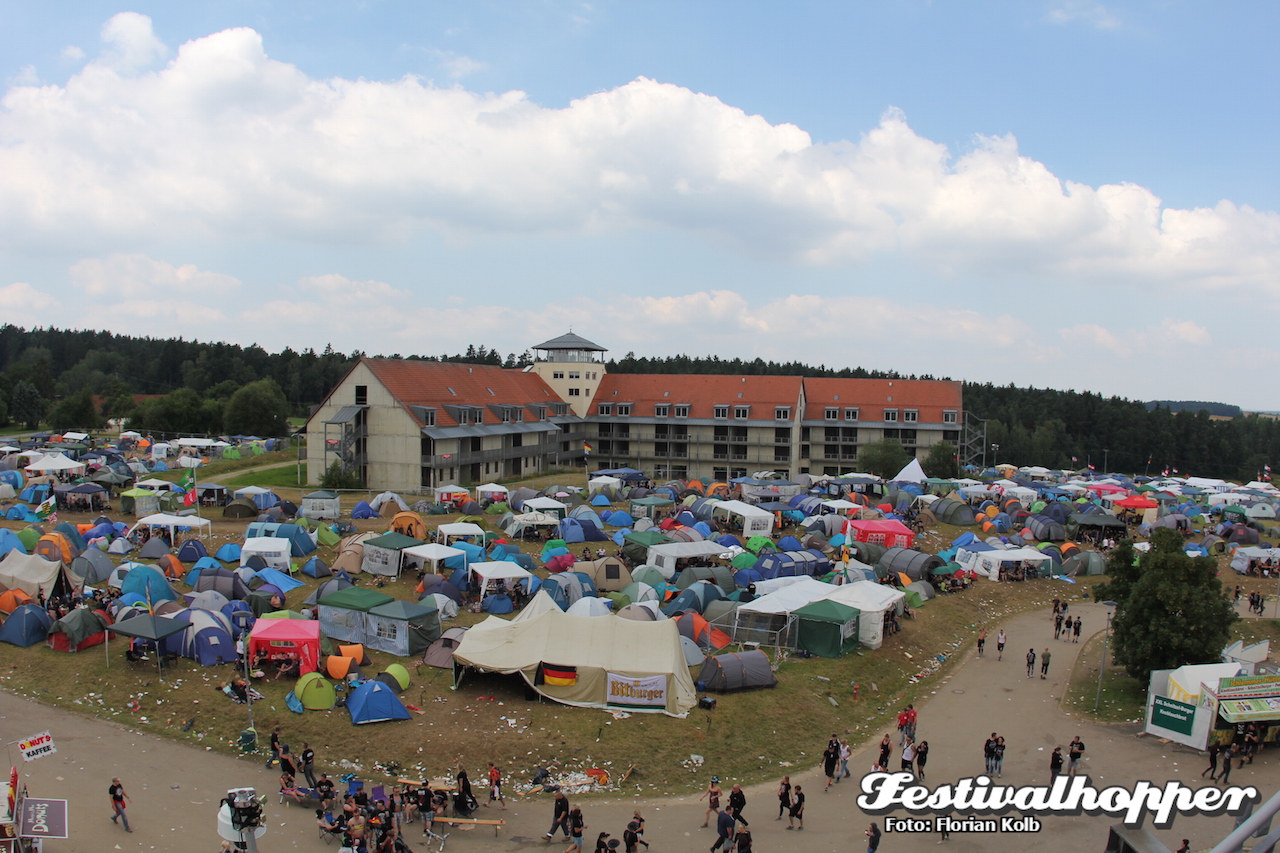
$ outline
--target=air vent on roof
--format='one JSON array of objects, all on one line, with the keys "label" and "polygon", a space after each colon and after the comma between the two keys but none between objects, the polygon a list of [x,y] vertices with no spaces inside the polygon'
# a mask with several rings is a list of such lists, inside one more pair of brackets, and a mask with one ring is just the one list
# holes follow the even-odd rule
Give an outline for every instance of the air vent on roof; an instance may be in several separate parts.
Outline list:
[{"label": "air vent on roof", "polygon": [[469,374],[473,373],[473,369],[472,367],[468,367],[468,372]]},{"label": "air vent on roof", "polygon": [[457,396],[457,394],[455,390],[451,387],[446,386],[449,393],[453,396]]},{"label": "air vent on roof", "polygon": [[746,385],[747,379],[745,376],[741,378],[742,383]]},{"label": "air vent on roof", "polygon": [[491,396],[496,396],[496,395],[492,388],[488,387],[486,387],[486,389]]},{"label": "air vent on roof", "polygon": [[737,395],[738,400],[739,399],[742,399],[744,395],[743,392],[739,392]]},{"label": "air vent on roof", "polygon": [[670,392],[668,391],[664,391],[663,393],[663,397],[669,397]]},{"label": "air vent on roof", "polygon": [[617,393],[617,389],[612,392],[612,396],[616,397],[618,392]]},{"label": "air vent on roof", "polygon": [[840,397],[839,398],[839,394],[836,394],[832,396],[834,401],[839,401]]}]

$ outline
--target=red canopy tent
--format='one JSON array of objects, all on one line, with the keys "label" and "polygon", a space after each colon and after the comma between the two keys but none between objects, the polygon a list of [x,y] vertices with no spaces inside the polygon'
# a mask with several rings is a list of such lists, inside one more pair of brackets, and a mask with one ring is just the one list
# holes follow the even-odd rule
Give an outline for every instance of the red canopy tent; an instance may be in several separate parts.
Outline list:
[{"label": "red canopy tent", "polygon": [[881,544],[887,547],[900,547],[909,548],[913,546],[915,534],[904,524],[896,520],[857,519],[846,522],[845,533],[847,539],[863,542]]},{"label": "red canopy tent", "polygon": [[1114,502],[1114,506],[1130,509],[1152,509],[1157,508],[1159,504],[1155,501],[1140,495],[1134,495]]},{"label": "red canopy tent", "polygon": [[270,659],[281,659],[293,655],[298,657],[300,665],[299,674],[304,674],[319,669],[321,635],[319,621],[292,619],[259,619],[254,623],[249,639],[248,656],[252,661],[260,649],[265,650]]}]

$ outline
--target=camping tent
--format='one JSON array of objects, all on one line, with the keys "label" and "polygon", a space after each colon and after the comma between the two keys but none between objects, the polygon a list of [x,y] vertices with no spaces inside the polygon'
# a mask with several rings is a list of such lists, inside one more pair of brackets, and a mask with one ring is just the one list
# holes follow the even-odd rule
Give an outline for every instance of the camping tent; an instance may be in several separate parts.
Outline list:
[{"label": "camping tent", "polygon": [[81,588],[83,581],[61,563],[47,560],[35,555],[24,554],[15,549],[8,552],[0,562],[0,582],[6,589],[19,589],[33,597],[43,594],[47,598],[57,595],[74,593]]},{"label": "camping tent", "polygon": [[396,720],[410,720],[410,714],[391,688],[382,681],[373,679],[364,682],[351,692],[347,700],[347,708],[353,724],[357,725]]},{"label": "camping tent", "polygon": [[273,658],[281,658],[287,655],[297,655],[300,665],[300,673],[304,674],[318,670],[321,648],[321,624],[312,620],[284,619],[257,619],[249,636],[247,654],[251,660],[261,649]]},{"label": "camping tent", "polygon": [[259,536],[246,539],[241,548],[240,562],[241,566],[249,565],[250,558],[255,556],[260,557],[267,566],[288,573],[291,568],[290,562],[291,546],[290,540],[271,536]]},{"label": "camping tent", "polygon": [[485,671],[520,674],[534,690],[552,700],[580,707],[616,708],[683,716],[695,705],[696,697],[675,624],[668,620],[652,622],[574,616],[548,609],[536,617],[512,623],[494,616],[468,630],[454,655],[458,662]]},{"label": "camping tent", "polygon": [[424,664],[439,668],[453,668],[453,654],[467,631],[467,627],[451,627],[444,632],[428,649],[424,654],[422,661]]},{"label": "camping tent", "polygon": [[317,671],[312,671],[302,675],[295,684],[293,691],[305,710],[330,710],[336,705],[336,695],[334,686]]},{"label": "camping tent", "polygon": [[797,620],[797,645],[801,650],[824,657],[836,658],[857,647],[859,611],[854,607],[829,599],[823,599],[794,610],[792,614]]},{"label": "camping tent", "polygon": [[403,656],[421,654],[440,636],[441,630],[439,615],[435,607],[401,600],[395,600],[370,608],[366,615],[366,631],[364,643],[368,648]]},{"label": "camping tent", "polygon": [[854,608],[860,611],[858,639],[863,648],[877,649],[881,647],[883,640],[883,616],[891,608],[901,613],[905,596],[903,592],[887,585],[866,581],[835,586],[827,598]]},{"label": "camping tent", "polygon": [[507,581],[509,586],[531,577],[531,573],[514,562],[504,560],[473,562],[468,567],[468,572],[479,579],[478,590],[478,597],[483,599],[490,588],[497,588],[499,582]]},{"label": "camping tent", "polygon": [[777,680],[773,673],[768,656],[761,650],[753,650],[745,652],[725,654],[705,657],[696,680],[699,689],[711,692],[727,692],[776,686]]},{"label": "camping tent", "polygon": [[334,639],[357,643],[367,642],[367,623],[366,614],[376,606],[394,601],[393,597],[372,589],[350,587],[330,594],[318,600],[317,605],[320,627],[325,635]]},{"label": "camping tent", "polygon": [[330,520],[339,519],[341,512],[341,505],[340,498],[336,493],[322,490],[309,493],[302,497],[299,515],[305,518],[320,520]]},{"label": "camping tent", "polygon": [[47,611],[37,604],[23,604],[13,611],[0,626],[0,641],[25,648],[46,640],[52,625],[52,621]]},{"label": "camping tent", "polygon": [[104,642],[106,638],[106,630],[111,621],[105,612],[76,607],[52,625],[48,638],[49,646],[55,650],[67,652],[77,652]]},{"label": "camping tent", "polygon": [[390,532],[381,536],[365,540],[361,566],[362,571],[376,575],[395,578],[399,576],[402,563],[402,552],[406,549],[425,544],[423,541],[397,532]]}]

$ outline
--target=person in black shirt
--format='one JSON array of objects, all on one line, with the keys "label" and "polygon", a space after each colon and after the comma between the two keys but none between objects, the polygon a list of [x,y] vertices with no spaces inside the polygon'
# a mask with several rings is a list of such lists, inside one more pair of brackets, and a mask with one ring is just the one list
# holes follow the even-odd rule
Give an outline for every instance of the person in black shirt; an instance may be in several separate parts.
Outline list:
[{"label": "person in black shirt", "polygon": [[735,784],[732,789],[728,799],[728,805],[729,811],[735,821],[741,823],[743,827],[749,826],[748,821],[742,816],[742,812],[745,808],[747,801],[744,793],[739,785]]},{"label": "person in black shirt", "polygon": [[315,752],[310,748],[308,743],[304,742],[302,751],[300,755],[300,768],[309,787],[313,788],[317,788],[317,781],[314,771],[314,764]]},{"label": "person in black shirt", "polygon": [[335,788],[334,784],[323,772],[313,785],[321,802],[322,807],[327,811],[332,808]]},{"label": "person in black shirt", "polygon": [[1062,752],[1062,748],[1059,746],[1054,748],[1050,760],[1050,766],[1051,782],[1059,776],[1062,770],[1064,762],[1064,758]]},{"label": "person in black shirt", "polygon": [[570,804],[563,792],[556,791],[553,803],[553,823],[545,835],[546,839],[551,839],[557,830],[561,830],[566,837],[570,836],[569,823]]}]

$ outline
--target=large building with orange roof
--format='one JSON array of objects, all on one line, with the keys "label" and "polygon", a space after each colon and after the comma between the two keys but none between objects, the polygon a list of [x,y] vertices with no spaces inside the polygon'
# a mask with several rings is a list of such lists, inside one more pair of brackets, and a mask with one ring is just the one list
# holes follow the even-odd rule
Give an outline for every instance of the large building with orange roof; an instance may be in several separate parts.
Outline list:
[{"label": "large building with orange roof", "polygon": [[657,480],[706,476],[719,481],[769,470],[783,475],[834,474],[857,470],[858,447],[886,439],[899,441],[910,453],[922,457],[941,440],[960,446],[963,415],[961,383],[951,381],[746,375],[608,374],[603,359],[604,348],[570,332],[532,348],[539,354],[533,366],[516,371],[489,366],[363,357],[329,394],[307,423],[309,480],[314,483],[334,461],[358,475],[368,487],[416,493],[449,483],[464,485],[515,479],[582,465],[588,447],[592,467],[636,467]]}]

